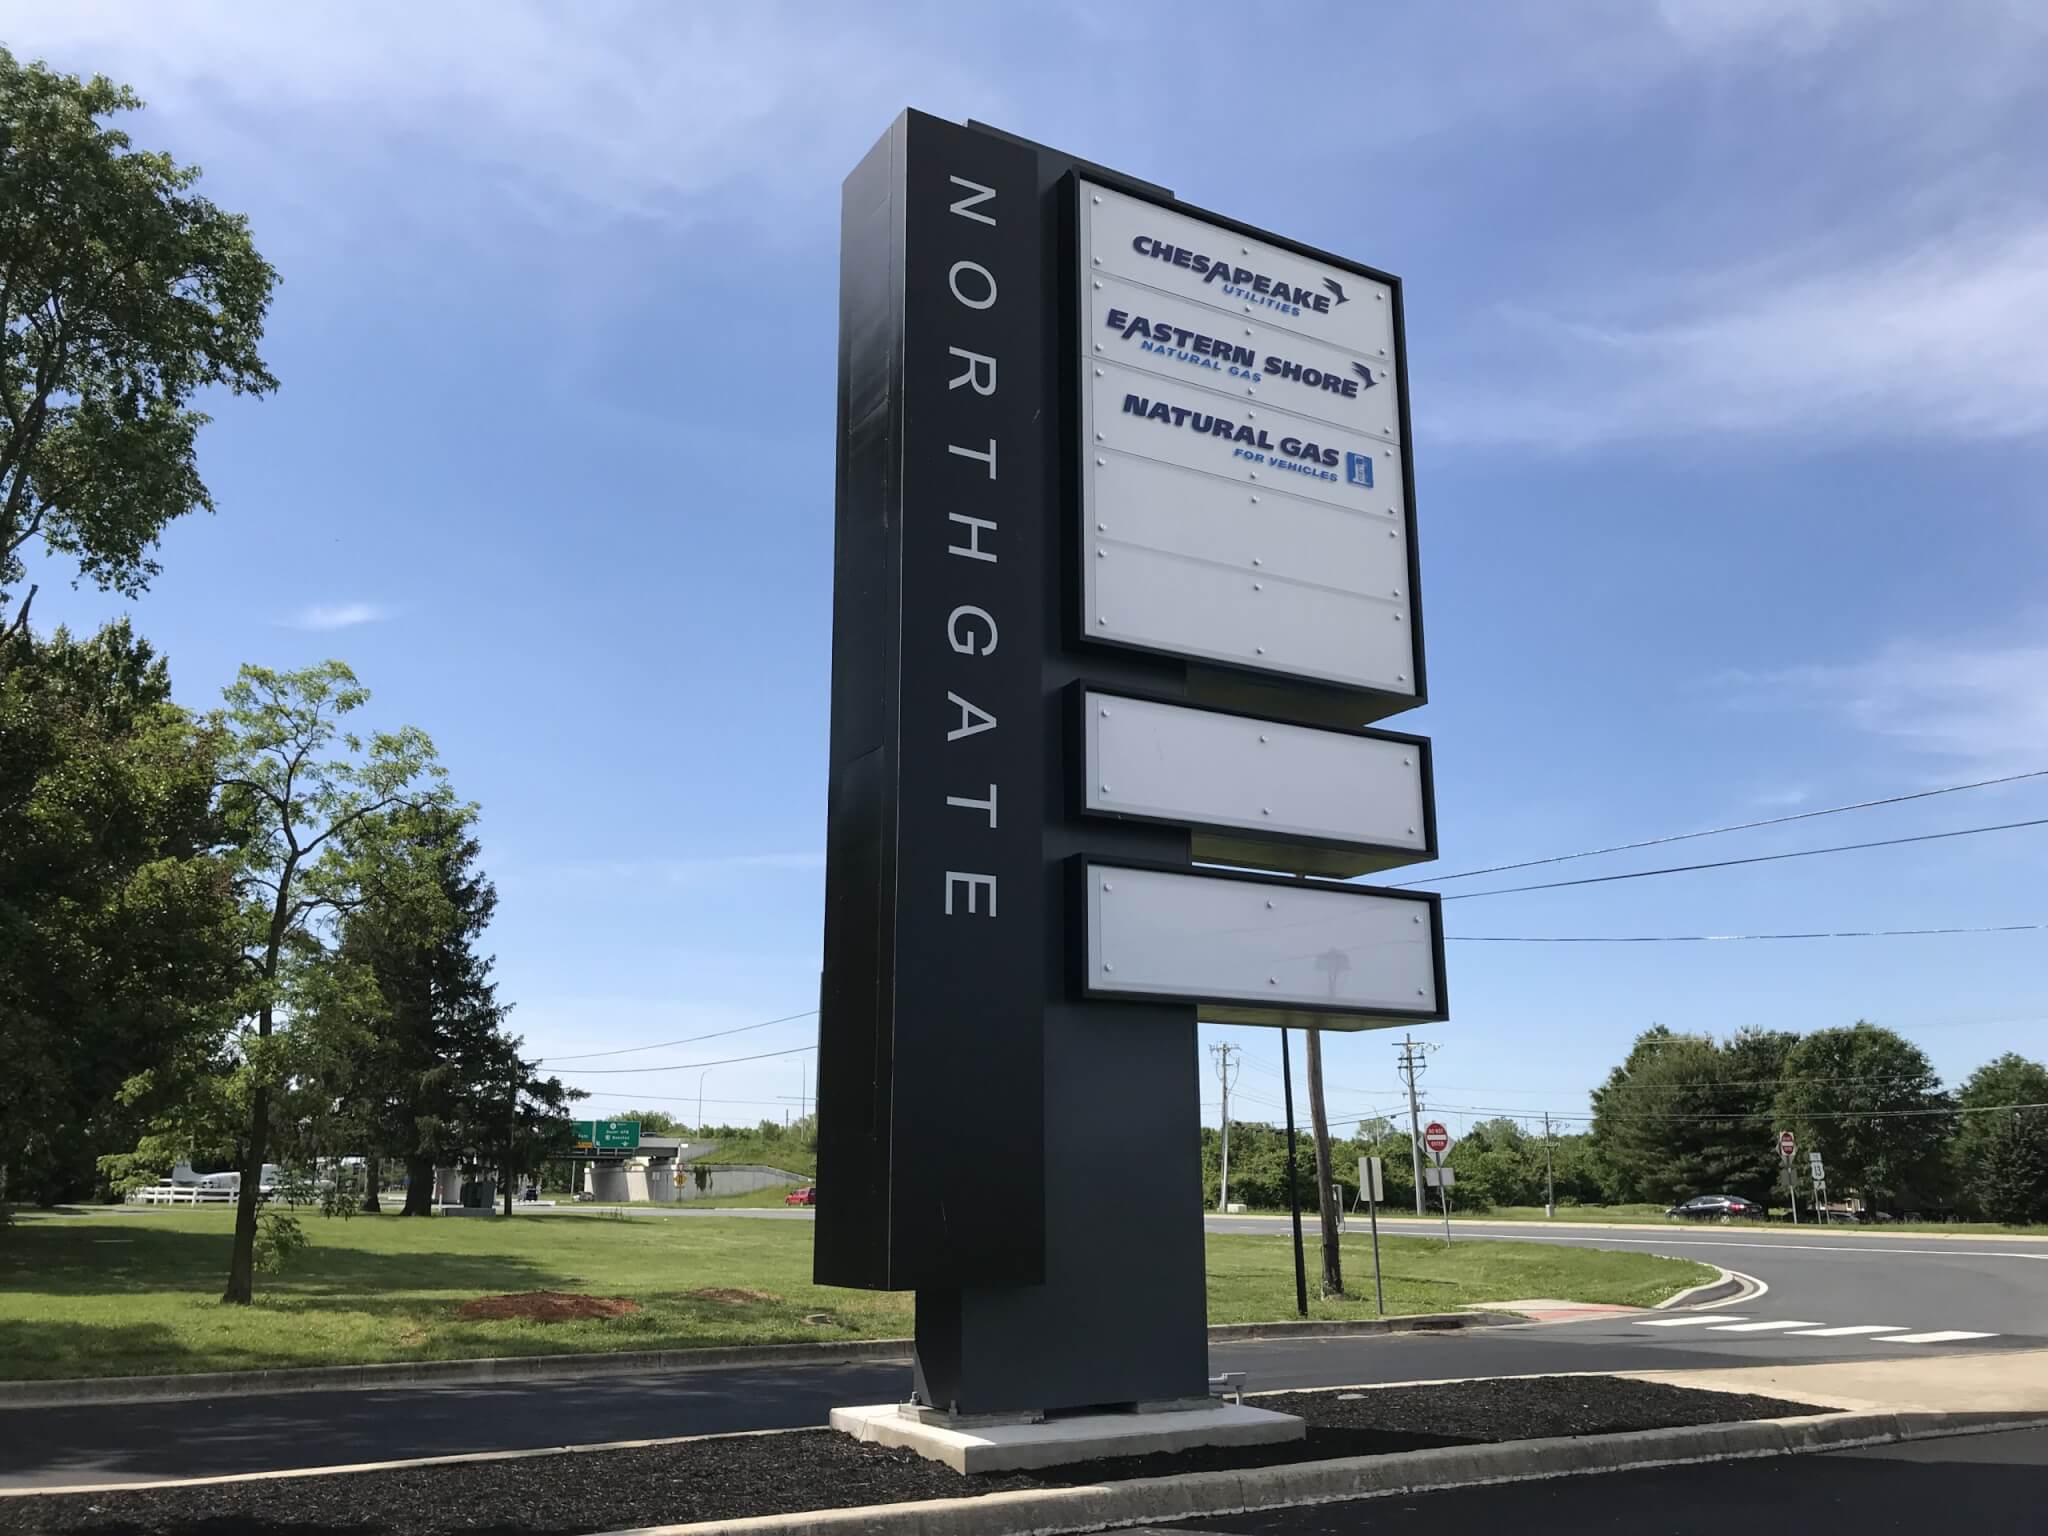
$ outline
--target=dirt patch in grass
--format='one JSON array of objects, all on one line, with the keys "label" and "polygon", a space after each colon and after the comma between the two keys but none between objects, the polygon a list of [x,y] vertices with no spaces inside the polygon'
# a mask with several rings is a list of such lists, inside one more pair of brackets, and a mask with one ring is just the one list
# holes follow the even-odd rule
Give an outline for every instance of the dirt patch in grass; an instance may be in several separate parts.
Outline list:
[{"label": "dirt patch in grass", "polygon": [[512,1320],[546,1323],[612,1318],[638,1312],[641,1304],[630,1299],[551,1291],[537,1291],[479,1298],[462,1304],[455,1313],[461,1321]]},{"label": "dirt patch in grass", "polygon": [[753,1289],[734,1287],[708,1287],[695,1289],[682,1293],[686,1299],[711,1302],[729,1305],[743,1305],[780,1302],[781,1298],[773,1294]]}]

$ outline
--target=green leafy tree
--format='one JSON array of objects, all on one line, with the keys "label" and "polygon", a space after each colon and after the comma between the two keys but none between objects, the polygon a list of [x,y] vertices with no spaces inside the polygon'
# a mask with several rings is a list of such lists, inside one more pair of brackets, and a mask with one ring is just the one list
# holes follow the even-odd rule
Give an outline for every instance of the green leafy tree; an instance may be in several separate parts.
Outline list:
[{"label": "green leafy tree", "polygon": [[1731,1193],[1768,1205],[1773,1199],[1778,1170],[1773,1141],[1773,1104],[1782,1083],[1794,1037],[1778,1031],[1744,1030],[1722,1043],[1708,1036],[1678,1035],[1658,1025],[1638,1038],[1629,1056],[1593,1094],[1594,1117],[1590,1152],[1604,1171],[1607,1198],[1618,1201],[1674,1201],[1699,1193]]},{"label": "green leafy tree", "polygon": [[2048,1222],[2048,1122],[2042,1110],[2012,1112],[1998,1117],[1996,1132],[1986,1139],[1977,1177],[1981,1191],[1978,1202],[1984,1215],[1994,1221],[2016,1225]]},{"label": "green leafy tree", "polygon": [[1921,1203],[1947,1186],[1942,1152],[1955,1127],[1954,1106],[1924,1052],[1894,1032],[1860,1020],[1852,1027],[1821,1030],[1803,1038],[1788,1054],[1775,1108],[1779,1121],[1796,1131],[1802,1150],[1823,1153],[1831,1185],[1858,1192],[1872,1211],[1891,1203]]},{"label": "green leafy tree", "polygon": [[0,1196],[52,1201],[86,1194],[95,1178],[94,1152],[105,1144],[125,1144],[169,1092],[180,1062],[216,1049],[234,1013],[236,904],[211,795],[219,743],[173,703],[164,663],[122,621],[83,641],[60,629],[45,642],[21,633],[0,642],[14,662],[0,672],[0,1064]]},{"label": "green leafy tree", "polygon": [[[413,727],[362,737],[341,724],[370,697],[344,664],[332,661],[291,673],[244,665],[212,722],[222,741],[219,805],[238,849],[236,875],[243,898],[242,956],[252,974],[251,1022],[237,1042],[247,1084],[247,1130],[241,1150],[242,1180],[225,1302],[246,1305],[251,1299],[261,1171],[272,1138],[272,1100],[305,1079],[306,1037],[278,1039],[280,1022],[296,1017],[289,1004],[295,988],[321,988],[304,1011],[312,1019],[356,1013],[333,1002],[332,991],[361,979],[325,968],[320,940],[340,916],[359,906],[379,883],[405,880],[413,867],[392,859],[379,830],[399,808],[422,814],[452,804],[428,736]],[[414,879],[414,899],[428,900]]]},{"label": "green leafy tree", "polygon": [[[19,61],[0,47],[0,637],[26,633],[36,586],[14,601],[32,546],[73,563],[81,579],[132,596],[157,572],[152,553],[167,522],[212,503],[196,467],[195,440],[207,417],[191,403],[208,386],[261,394],[276,387],[257,350],[276,274],[254,249],[246,222],[193,191],[199,172],[157,152],[138,150],[112,120],[142,106],[132,91],[98,76],[85,80]],[[0,648],[0,669],[15,656]]]},{"label": "green leafy tree", "polygon": [[2048,1221],[2048,1108],[2037,1107],[2048,1105],[2048,1066],[2010,1052],[1977,1069],[1956,1094],[1963,1113],[1951,1150],[1954,1184],[1973,1213],[1995,1221],[2025,1223]]}]

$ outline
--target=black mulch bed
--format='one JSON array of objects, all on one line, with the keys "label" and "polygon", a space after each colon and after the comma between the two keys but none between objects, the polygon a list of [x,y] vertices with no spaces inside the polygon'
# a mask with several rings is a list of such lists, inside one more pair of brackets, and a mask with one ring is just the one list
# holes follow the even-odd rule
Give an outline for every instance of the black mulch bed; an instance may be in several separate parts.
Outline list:
[{"label": "black mulch bed", "polygon": [[1045,1471],[962,1476],[910,1452],[865,1445],[830,1430],[744,1436],[662,1447],[166,1490],[0,1500],[0,1531],[225,1536],[262,1531],[430,1536],[453,1532],[538,1536],[1030,1489],[1519,1439],[1606,1433],[1825,1412],[1773,1398],[1700,1391],[1608,1377],[1553,1377],[1381,1389],[1355,1395],[1308,1392],[1259,1397],[1256,1405],[1302,1416],[1311,1425],[1304,1443],[1099,1460]]}]

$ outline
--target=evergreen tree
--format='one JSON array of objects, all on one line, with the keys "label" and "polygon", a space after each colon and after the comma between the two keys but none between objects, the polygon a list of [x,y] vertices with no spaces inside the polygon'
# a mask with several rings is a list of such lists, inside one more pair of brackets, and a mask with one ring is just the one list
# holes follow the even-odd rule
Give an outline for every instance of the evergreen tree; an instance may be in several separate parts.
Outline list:
[{"label": "evergreen tree", "polygon": [[502,1027],[509,1010],[497,998],[492,958],[477,949],[497,904],[496,888],[476,866],[479,850],[466,809],[436,806],[391,817],[381,830],[392,856],[422,867],[434,898],[421,901],[418,884],[400,881],[366,899],[343,922],[339,956],[375,978],[376,1004],[342,1104],[345,1122],[372,1156],[401,1159],[408,1175],[404,1215],[431,1215],[434,1170],[469,1157],[515,1173],[532,1172],[547,1153],[565,1146],[571,1129],[563,1115],[570,1095],[557,1079],[537,1077]]}]

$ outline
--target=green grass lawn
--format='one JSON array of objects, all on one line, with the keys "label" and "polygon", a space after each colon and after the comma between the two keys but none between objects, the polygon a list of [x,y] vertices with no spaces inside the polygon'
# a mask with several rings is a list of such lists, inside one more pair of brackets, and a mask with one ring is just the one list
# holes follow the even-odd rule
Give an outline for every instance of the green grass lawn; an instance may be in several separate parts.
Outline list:
[{"label": "green grass lawn", "polygon": [[[811,1223],[578,1213],[497,1218],[302,1217],[312,1243],[281,1277],[259,1277],[257,1304],[247,1309],[219,1306],[233,1222],[230,1210],[180,1210],[68,1218],[25,1214],[0,1239],[0,1378],[54,1378],[589,1351],[684,1348],[725,1344],[906,1336],[911,1329],[911,1296],[821,1287],[811,1284]],[[1389,1311],[1415,1313],[1535,1295],[1645,1304],[1711,1276],[1705,1266],[1651,1256],[1492,1242],[1445,1245],[1431,1238],[1383,1238]],[[1209,1236],[1209,1315],[1214,1322],[1269,1320],[1293,1315],[1292,1250],[1282,1234]],[[642,1309],[625,1317],[549,1324],[458,1320],[456,1307],[475,1298],[540,1289],[635,1299]],[[1372,1316],[1370,1255],[1363,1234],[1345,1237],[1346,1277],[1358,1298],[1313,1302],[1316,1317]]]}]

